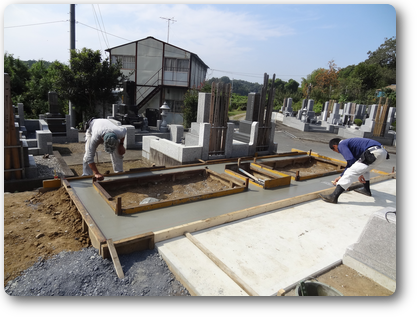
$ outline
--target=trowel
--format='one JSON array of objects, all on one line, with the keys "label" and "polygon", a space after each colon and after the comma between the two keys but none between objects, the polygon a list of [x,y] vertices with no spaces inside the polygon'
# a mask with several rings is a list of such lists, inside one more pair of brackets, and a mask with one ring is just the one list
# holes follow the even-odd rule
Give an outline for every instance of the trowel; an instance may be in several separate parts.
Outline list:
[{"label": "trowel", "polygon": [[240,168],[239,167],[239,171],[243,173],[252,179],[257,183],[263,186],[265,185],[265,181],[261,179],[255,177],[249,173],[244,170]]}]

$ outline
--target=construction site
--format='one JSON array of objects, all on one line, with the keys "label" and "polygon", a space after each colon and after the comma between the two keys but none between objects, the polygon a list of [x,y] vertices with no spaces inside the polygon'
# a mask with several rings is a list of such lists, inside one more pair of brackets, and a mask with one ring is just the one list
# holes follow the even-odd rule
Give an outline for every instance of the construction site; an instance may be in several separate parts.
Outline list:
[{"label": "construction site", "polygon": [[[249,296],[390,296],[396,291],[396,148],[392,145],[385,146],[391,158],[371,172],[372,197],[353,191],[363,186],[358,180],[340,196],[338,204],[329,204],[321,200],[319,194],[331,194],[334,189],[333,181],[347,166],[342,156],[329,148],[328,143],[335,135],[329,132],[301,131],[272,118],[272,88],[268,90],[266,83],[261,94],[248,99],[248,111],[245,119],[233,124],[227,117],[229,87],[213,84],[212,93],[199,95],[199,115],[189,132],[183,133],[180,126],[171,125],[168,139],[153,135],[143,137],[141,148],[127,146],[122,173],[113,173],[109,157],[100,146],[96,157],[97,167],[105,174],[104,181],[91,176],[81,176],[85,133],[78,132],[78,142],[50,142],[50,152],[42,155],[38,162],[53,160],[59,163],[52,177],[31,182],[20,173],[26,169],[16,164],[19,144],[5,143],[5,182],[13,189],[4,194],[5,291],[12,295],[21,278],[40,262],[55,261],[61,252],[91,250],[112,267],[109,273],[118,281],[124,281],[133,274],[139,282],[140,270],[133,272],[135,265],[127,261],[126,255],[157,254],[177,283],[174,293],[155,293],[152,289],[152,279],[158,285],[156,273],[146,281],[148,290],[135,295]],[[6,113],[10,100],[5,99],[6,135],[16,135],[12,109]],[[40,294],[33,285],[29,295]],[[90,278],[88,284],[95,284]],[[99,292],[93,295],[107,295]]]}]

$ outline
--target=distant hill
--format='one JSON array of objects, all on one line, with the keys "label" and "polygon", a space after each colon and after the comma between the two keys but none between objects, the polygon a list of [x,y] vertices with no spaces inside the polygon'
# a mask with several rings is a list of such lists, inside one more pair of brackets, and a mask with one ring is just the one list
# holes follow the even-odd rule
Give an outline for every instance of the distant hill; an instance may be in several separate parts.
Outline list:
[{"label": "distant hill", "polygon": [[[21,61],[24,63],[25,63],[30,69],[32,65],[38,62],[38,60],[30,60],[26,61]],[[52,63],[47,61],[43,61],[46,67],[49,67]]]},{"label": "distant hill", "polygon": [[247,96],[249,93],[254,92],[256,93],[261,91],[263,85],[257,83],[253,83],[246,81],[233,79],[233,81],[228,77],[226,76],[222,76],[224,77],[218,78],[214,77],[208,80],[208,82],[211,86],[212,82],[222,82],[226,84],[231,82],[232,86],[232,93],[235,93],[242,96]]}]

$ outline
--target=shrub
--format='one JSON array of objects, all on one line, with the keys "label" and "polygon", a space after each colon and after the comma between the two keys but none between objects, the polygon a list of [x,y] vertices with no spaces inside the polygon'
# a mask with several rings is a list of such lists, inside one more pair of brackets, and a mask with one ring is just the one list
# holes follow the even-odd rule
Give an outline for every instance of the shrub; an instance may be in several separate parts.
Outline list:
[{"label": "shrub", "polygon": [[360,126],[361,126],[363,122],[362,121],[361,119],[355,119],[354,122],[355,125]]}]

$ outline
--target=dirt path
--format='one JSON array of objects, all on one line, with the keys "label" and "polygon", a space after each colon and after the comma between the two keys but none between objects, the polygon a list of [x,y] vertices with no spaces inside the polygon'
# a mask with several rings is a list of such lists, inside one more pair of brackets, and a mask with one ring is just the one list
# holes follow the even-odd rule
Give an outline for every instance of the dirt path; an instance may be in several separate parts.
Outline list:
[{"label": "dirt path", "polygon": [[81,249],[90,245],[88,235],[81,232],[81,217],[77,209],[66,192],[64,188],[42,194],[34,191],[9,194],[4,194],[4,284],[15,278],[24,270],[28,268],[40,259],[45,259],[50,257],[63,251],[76,251]]}]

